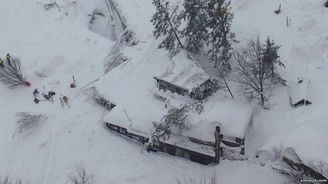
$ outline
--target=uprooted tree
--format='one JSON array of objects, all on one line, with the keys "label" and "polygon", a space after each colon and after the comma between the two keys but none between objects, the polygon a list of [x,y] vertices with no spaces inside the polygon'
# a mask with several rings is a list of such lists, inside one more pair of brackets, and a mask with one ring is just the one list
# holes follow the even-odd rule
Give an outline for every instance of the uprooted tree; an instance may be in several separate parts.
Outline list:
[{"label": "uprooted tree", "polygon": [[237,70],[241,78],[237,82],[243,85],[245,93],[251,97],[259,98],[263,108],[267,104],[271,92],[276,83],[277,84],[280,81],[276,79],[281,79],[277,71],[278,66],[284,66],[282,62],[279,60],[278,49],[281,47],[276,45],[273,41],[268,38],[265,44],[261,44],[259,38],[255,41],[250,41],[247,48],[240,52],[235,52],[234,57],[237,63]]},{"label": "uprooted tree", "polygon": [[149,141],[148,146],[152,147],[153,146],[161,140],[165,140],[169,139],[171,134],[172,130],[174,130],[181,133],[183,131],[190,128],[190,124],[186,122],[186,118],[188,117],[188,112],[194,112],[200,114],[203,110],[203,103],[206,101],[202,101],[194,103],[186,104],[179,108],[177,107],[173,107],[168,110],[167,114],[162,117],[160,122],[158,123],[153,122],[155,129]]},{"label": "uprooted tree", "polygon": [[2,64],[0,68],[0,81],[5,85],[11,89],[17,88],[19,86],[25,86],[29,87],[31,85],[24,77],[22,73],[20,61],[17,59],[7,58],[8,61],[6,63],[2,63]]},{"label": "uprooted tree", "polygon": [[40,124],[40,122],[44,121],[47,117],[45,115],[41,114],[30,114],[25,112],[21,112],[16,115],[18,117],[17,124],[18,133],[21,133],[25,131],[29,131],[36,127]]}]

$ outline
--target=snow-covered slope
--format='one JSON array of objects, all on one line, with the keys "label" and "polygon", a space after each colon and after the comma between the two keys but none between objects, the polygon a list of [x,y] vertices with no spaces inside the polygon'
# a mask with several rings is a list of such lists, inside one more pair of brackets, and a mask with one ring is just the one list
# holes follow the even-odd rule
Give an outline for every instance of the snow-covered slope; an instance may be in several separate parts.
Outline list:
[{"label": "snow-covered slope", "polygon": [[[235,20],[233,26],[239,40],[246,41],[251,38],[259,37],[264,40],[267,36],[274,39],[277,44],[281,45],[280,51],[281,59],[287,67],[281,71],[282,76],[287,80],[288,85],[292,87],[297,83],[298,79],[303,79],[310,82],[308,92],[314,104],[296,109],[291,107],[289,103],[289,92],[288,88],[281,88],[275,91],[271,101],[272,107],[269,111],[261,111],[255,118],[253,126],[254,129],[252,143],[254,147],[260,151],[278,152],[289,147],[295,148],[296,153],[300,155],[301,160],[307,164],[316,164],[321,161],[328,163],[328,151],[327,146],[324,140],[328,138],[325,132],[328,130],[327,115],[327,88],[328,52],[327,48],[328,34],[328,24],[327,20],[328,16],[327,8],[323,7],[323,1],[308,1],[304,0],[296,1],[281,1],[241,0],[239,1],[233,1],[233,7],[235,14]],[[272,12],[278,8],[280,3],[282,7],[282,12],[278,16]],[[288,17],[290,25],[285,25]]]},{"label": "snow-covered slope", "polygon": [[[283,183],[286,178],[276,173],[267,166],[260,166],[249,161],[224,161],[218,166],[204,166],[160,153],[148,153],[140,146],[104,129],[102,119],[107,112],[95,104],[92,98],[79,92],[93,80],[100,79],[87,87],[95,86],[101,94],[109,97],[114,103],[136,109],[140,103],[158,103],[152,100],[152,92],[155,87],[153,77],[164,72],[172,64],[165,51],[157,49],[158,41],[152,39],[152,27],[149,21],[154,10],[150,0],[120,0],[116,2],[127,22],[128,28],[136,33],[139,44],[133,47],[126,47],[123,51],[128,60],[104,76],[104,61],[114,43],[110,40],[88,29],[89,16],[95,8],[106,9],[102,0],[89,1],[85,0],[70,1],[57,0],[60,10],[54,8],[47,11],[42,7],[49,1],[33,0],[0,0],[0,57],[4,58],[7,52],[21,59],[24,74],[33,85],[29,88],[21,88],[10,90],[0,84],[0,175],[8,175],[39,184],[57,184],[68,183],[68,175],[75,172],[76,167],[84,167],[95,176],[97,183],[122,183],[159,184],[176,183],[176,178],[193,177],[198,178],[211,176],[214,171],[222,184],[244,183],[249,184],[266,183],[270,184]],[[272,110],[258,112],[255,117],[252,129],[248,138],[247,153],[250,158],[254,158],[256,150],[265,150],[271,152],[275,148],[295,146],[295,139],[306,130],[310,129],[312,133],[304,139],[310,143],[316,132],[322,133],[315,137],[320,140],[326,137],[327,124],[322,120],[326,119],[327,95],[327,61],[328,57],[327,44],[328,31],[327,12],[320,1],[294,0],[277,2],[266,0],[237,0],[232,2],[232,7],[235,14],[233,29],[238,39],[244,43],[250,38],[259,36],[263,39],[269,36],[281,45],[280,54],[287,67],[281,74],[290,81],[296,81],[298,77],[304,77],[312,81],[313,102],[311,106],[294,109],[289,107],[288,90],[283,87],[274,92]],[[16,112],[42,113],[48,116],[47,120],[31,131],[21,134],[17,133]],[[54,103],[48,102],[33,103],[32,93],[35,87],[41,92],[56,91]],[[62,95],[68,96],[71,108],[62,108],[58,98]],[[77,88],[73,89],[69,88],[72,75],[77,79]],[[282,14],[276,16],[272,11],[282,3]],[[326,155],[321,150],[313,158],[326,159]],[[305,152],[304,157],[310,160],[312,156],[301,147],[298,152]],[[291,17],[291,25],[286,27],[286,16]],[[313,149],[322,149],[313,144]],[[151,110],[151,105],[145,112]]]}]

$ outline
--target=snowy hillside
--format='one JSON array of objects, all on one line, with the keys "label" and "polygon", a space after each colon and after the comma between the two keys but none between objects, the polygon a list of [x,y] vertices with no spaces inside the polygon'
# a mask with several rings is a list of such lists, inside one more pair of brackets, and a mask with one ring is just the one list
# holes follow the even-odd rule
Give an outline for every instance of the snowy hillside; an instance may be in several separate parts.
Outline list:
[{"label": "snowy hillside", "polygon": [[[24,76],[31,83],[31,87],[20,87],[16,89],[10,89],[0,84],[0,177],[6,176],[35,184],[56,184],[71,183],[69,176],[74,175],[77,168],[84,168],[94,176],[95,183],[100,184],[110,183],[121,184],[167,184],[190,178],[198,180],[216,175],[220,184],[279,184],[288,183],[290,179],[272,169],[279,155],[291,147],[305,164],[317,164],[321,161],[328,164],[327,133],[328,81],[328,9],[323,6],[324,1],[294,0],[279,1],[261,0],[234,0],[231,5],[234,16],[232,28],[240,42],[233,45],[237,48],[244,46],[250,39],[260,37],[263,41],[268,36],[281,46],[279,53],[286,68],[279,71],[290,87],[301,78],[312,81],[308,92],[313,104],[296,108],[291,107],[289,100],[289,87],[280,87],[273,92],[270,110],[264,110],[255,101],[247,101],[243,96],[238,85],[231,84],[237,99],[254,106],[253,121],[246,136],[246,160],[239,161],[223,160],[217,165],[201,165],[185,159],[158,152],[147,152],[143,146],[105,129],[103,122],[109,112],[97,104],[90,94],[88,89],[95,89],[120,108],[125,109],[135,117],[143,113],[150,115],[165,112],[164,106],[152,96],[157,86],[153,77],[172,72],[176,61],[170,59],[166,50],[158,49],[159,41],[153,38],[153,27],[150,20],[155,10],[151,0],[119,0],[113,1],[117,8],[113,23],[105,0],[58,0],[54,1],[36,0],[0,0],[0,56],[4,61],[7,53],[20,59]],[[119,45],[114,38],[120,38],[122,29],[116,24],[119,17],[132,33],[138,44],[124,45],[115,53],[124,58],[106,73],[106,66],[115,45]],[[31,129],[19,133],[17,126],[18,112],[46,115],[46,119]],[[33,101],[33,92],[36,87],[40,94],[55,91],[54,101],[40,101],[37,105]],[[219,100],[229,96],[227,92],[218,90],[212,97]],[[90,25],[90,19],[95,9],[103,15],[98,15],[94,25]],[[69,106],[61,104],[60,97],[68,96]],[[278,16],[272,12],[282,3],[282,12]],[[73,74],[76,81],[77,88],[70,88]],[[56,1],[55,7],[47,9],[45,5]],[[290,20],[290,26],[285,25],[287,16]]]}]

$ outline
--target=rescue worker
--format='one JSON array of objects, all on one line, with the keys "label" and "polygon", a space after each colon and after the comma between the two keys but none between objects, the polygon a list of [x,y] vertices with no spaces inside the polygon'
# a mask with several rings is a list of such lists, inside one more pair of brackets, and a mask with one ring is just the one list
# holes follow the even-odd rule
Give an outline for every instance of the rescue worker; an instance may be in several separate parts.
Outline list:
[{"label": "rescue worker", "polygon": [[0,57],[0,67],[3,68],[4,68],[4,63],[2,59]]},{"label": "rescue worker", "polygon": [[48,94],[48,96],[52,97],[53,96],[56,94],[54,91],[49,91]]},{"label": "rescue worker", "polygon": [[63,95],[63,99],[65,103],[68,103],[68,97],[64,96]]},{"label": "rescue worker", "polygon": [[11,55],[8,53],[7,52],[6,59],[9,66],[13,66],[11,64]]},{"label": "rescue worker", "polygon": [[53,102],[54,102],[53,96],[56,94],[54,91],[49,91],[48,94],[49,99]]},{"label": "rescue worker", "polygon": [[33,94],[34,98],[38,98],[39,92],[37,88],[33,91]]}]

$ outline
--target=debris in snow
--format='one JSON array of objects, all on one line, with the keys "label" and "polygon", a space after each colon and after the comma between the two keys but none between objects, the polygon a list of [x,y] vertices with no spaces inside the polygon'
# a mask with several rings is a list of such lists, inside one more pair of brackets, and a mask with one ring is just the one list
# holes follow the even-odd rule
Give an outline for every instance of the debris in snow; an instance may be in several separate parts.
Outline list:
[{"label": "debris in snow", "polygon": [[275,14],[280,14],[281,12],[281,4],[279,4],[279,8],[274,11]]},{"label": "debris in snow", "polygon": [[71,88],[75,88],[76,86],[76,82],[73,74],[72,79],[73,81],[70,85]]},{"label": "debris in snow", "polygon": [[105,17],[104,12],[103,14],[100,10],[96,9],[94,10],[93,10],[92,14],[87,15],[91,17],[89,23],[90,24],[92,25],[92,23],[93,25],[98,16]]},{"label": "debris in snow", "polygon": [[61,10],[58,4],[56,3],[58,2],[52,2],[54,3],[49,3],[44,5],[44,9],[47,11],[55,7],[57,8],[60,13]]},{"label": "debris in snow", "polygon": [[290,100],[290,104],[294,107],[298,107],[304,105],[309,105],[313,103],[310,100],[309,88],[311,87],[311,81],[306,80],[302,79],[298,79],[298,82],[296,83],[291,85],[289,89],[290,89],[290,94],[289,96]]}]

